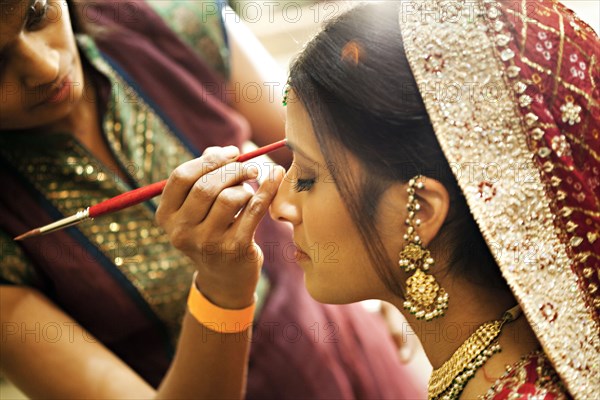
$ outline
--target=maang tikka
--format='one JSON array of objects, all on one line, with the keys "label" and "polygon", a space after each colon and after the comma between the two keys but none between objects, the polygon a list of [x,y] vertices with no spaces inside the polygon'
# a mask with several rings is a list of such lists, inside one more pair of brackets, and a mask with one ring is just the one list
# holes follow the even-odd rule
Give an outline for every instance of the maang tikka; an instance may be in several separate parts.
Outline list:
[{"label": "maang tikka", "polygon": [[416,232],[416,228],[420,226],[421,220],[415,216],[420,209],[420,205],[416,196],[416,189],[425,188],[420,175],[409,180],[407,191],[408,195],[407,209],[408,213],[405,223],[408,227],[403,239],[408,243],[399,254],[399,264],[406,273],[415,273],[406,280],[406,290],[404,308],[418,319],[430,320],[443,315],[448,306],[448,295],[444,289],[440,287],[434,276],[426,273],[434,263],[429,250],[423,247],[421,239]]}]

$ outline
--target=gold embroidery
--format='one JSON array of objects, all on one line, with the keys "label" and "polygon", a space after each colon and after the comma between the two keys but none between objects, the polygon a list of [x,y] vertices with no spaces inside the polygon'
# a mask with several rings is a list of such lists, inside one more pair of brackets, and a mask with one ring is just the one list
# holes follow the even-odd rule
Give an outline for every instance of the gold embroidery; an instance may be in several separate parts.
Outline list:
[{"label": "gold embroidery", "polygon": [[[528,162],[535,157],[526,140],[526,133],[540,126],[540,118],[531,111],[522,114],[511,96],[499,97],[493,105],[465,100],[452,103],[429,95],[427,89],[438,82],[442,87],[449,82],[462,82],[466,78],[480,82],[488,82],[501,75],[502,92],[509,92],[514,82],[508,79],[516,55],[496,46],[494,24],[496,18],[508,22],[508,17],[501,12],[494,19],[484,12],[469,20],[427,22],[417,16],[403,14],[400,26],[408,60],[420,90],[438,140],[449,162],[494,160],[507,165],[522,164],[527,166],[527,179],[518,183],[502,177],[494,183],[497,193],[491,201],[485,202],[477,196],[478,185],[485,180],[484,176],[457,176],[458,181],[486,241],[499,245],[492,250],[513,292],[521,304],[539,339],[545,348],[549,348],[559,371],[568,383],[573,394],[581,398],[591,398],[600,383],[597,375],[592,373],[600,345],[596,326],[583,294],[579,289],[579,278],[569,266],[575,261],[569,258],[568,248],[561,239],[565,233],[550,218],[544,219],[531,216],[552,215],[553,198],[548,196],[544,177],[534,163]],[[514,243],[527,243],[533,240],[543,244],[547,250],[539,253],[533,265],[504,257]],[[435,75],[425,69],[423,63],[427,56],[436,53],[444,60],[445,69]],[[429,10],[439,10],[446,2],[437,0],[423,0],[421,8]],[[484,9],[504,10],[497,1],[483,0],[476,5]],[[546,304],[557,312],[550,320],[539,307]],[[495,138],[488,135],[484,137],[476,132],[496,132]],[[528,216],[519,211],[526,203],[529,211]],[[478,129],[464,130],[465,122]],[[536,65],[538,71],[547,73],[544,69]],[[555,196],[560,197],[560,189]]]},{"label": "gold embroidery", "polygon": [[592,157],[597,161],[600,161],[600,155],[597,153],[592,149],[585,143],[581,141],[581,139],[575,136],[567,131],[563,131],[564,135],[571,141],[575,143],[588,152],[588,154]]},{"label": "gold embroidery", "polygon": [[[535,351],[522,358],[513,365],[507,366],[506,371],[493,385],[486,394],[479,396],[479,400],[491,400],[501,393],[508,399],[523,399],[523,394],[520,390],[524,385],[533,383],[533,385],[527,387],[528,391],[528,398],[544,398],[548,395],[559,400],[565,400],[569,398],[556,372],[552,367],[546,355],[541,351]],[[537,378],[535,382],[531,382],[527,367],[533,363],[537,363],[536,370]]]},{"label": "gold embroidery", "polygon": [[[562,13],[555,13],[558,15],[559,21],[560,30],[559,35],[559,46],[558,59],[560,61],[556,63],[557,69],[553,76],[555,77],[554,84],[553,92],[551,97],[550,104],[554,104],[555,99],[558,91],[559,81],[562,65],[562,61],[564,49],[565,34],[564,31],[564,21]],[[556,12],[556,4],[554,4],[553,7]]]},{"label": "gold embroidery", "polygon": [[597,55],[593,54],[590,61],[589,66],[588,74],[590,78],[591,84],[591,92],[594,93],[596,88],[596,83],[594,79],[594,75],[593,72],[597,59]]},{"label": "gold embroidery", "polygon": [[[587,258],[591,257],[600,260],[600,255],[590,252],[581,252],[573,257],[579,261],[583,262],[588,259]],[[587,239],[591,242],[593,241],[591,240]]]},{"label": "gold embroidery", "polygon": [[[523,55],[526,47],[527,32],[528,24],[527,22],[523,17],[522,22],[522,36],[523,40],[522,40],[520,52],[521,52],[521,56]],[[521,5],[521,12],[523,15],[527,15],[527,0],[522,0]]]},{"label": "gold embroidery", "polygon": [[[561,78],[557,78],[558,82],[560,82],[563,86],[585,98],[589,103],[590,107],[600,107],[600,103],[598,101],[570,83],[566,82]],[[521,60],[529,66],[537,70],[542,73],[552,76],[552,71],[542,67],[538,64],[530,60],[526,57],[522,57]]]},{"label": "gold embroidery", "polygon": [[583,213],[581,214],[587,215],[594,218],[600,218],[600,212],[595,212],[591,210],[587,210],[576,207],[571,207],[569,208],[573,211]]},{"label": "gold embroidery", "polygon": [[[522,19],[522,23],[529,23],[537,26],[546,31],[548,31],[558,35],[560,34],[560,31],[552,27],[545,25],[538,21],[527,16],[523,16],[520,12],[516,12],[510,9],[506,9],[507,13],[511,14],[518,17]],[[586,60],[589,60],[590,55],[583,51],[577,42],[573,41],[570,37],[566,36],[565,39],[568,44],[573,46],[582,56],[586,57]]]}]

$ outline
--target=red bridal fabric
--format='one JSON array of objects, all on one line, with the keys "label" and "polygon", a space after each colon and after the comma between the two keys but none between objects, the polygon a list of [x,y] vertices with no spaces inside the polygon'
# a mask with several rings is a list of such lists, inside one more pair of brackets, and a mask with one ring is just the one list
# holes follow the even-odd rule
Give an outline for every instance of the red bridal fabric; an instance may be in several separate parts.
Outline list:
[{"label": "red bridal fabric", "polygon": [[524,119],[531,113],[538,118],[539,130],[532,131],[528,142],[546,185],[556,223],[562,233],[561,238],[566,243],[572,262],[570,266],[578,276],[580,288],[597,324],[600,324],[600,88],[600,42],[596,33],[570,10],[557,1],[531,1],[523,3],[508,1],[498,3],[504,10],[513,38],[507,46],[515,53],[514,64],[520,68],[520,80],[528,83],[526,91],[517,95],[526,102],[531,101],[530,107],[519,107]]},{"label": "red bridal fabric", "polygon": [[[600,149],[599,66],[600,42],[595,32],[557,1],[546,0],[451,2],[440,0],[424,0],[411,9],[402,9],[400,25],[407,55],[437,137],[473,215],[503,275],[524,312],[545,353],[573,397],[584,399],[597,397],[600,379],[596,371],[600,361],[599,297],[600,245]],[[463,96],[449,98],[438,91],[439,87],[459,87]],[[461,169],[465,163],[483,166],[466,175]]]},{"label": "red bridal fabric", "polygon": [[534,352],[526,357],[515,365],[509,367],[506,373],[496,382],[484,398],[484,400],[521,400],[529,399],[552,400],[565,400],[571,398],[565,390],[551,364],[543,352]]}]

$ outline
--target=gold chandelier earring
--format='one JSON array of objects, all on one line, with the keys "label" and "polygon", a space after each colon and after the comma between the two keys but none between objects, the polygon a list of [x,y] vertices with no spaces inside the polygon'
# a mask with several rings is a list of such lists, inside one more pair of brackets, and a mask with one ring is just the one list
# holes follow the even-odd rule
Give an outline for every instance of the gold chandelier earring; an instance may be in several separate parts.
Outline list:
[{"label": "gold chandelier earring", "polygon": [[443,315],[448,306],[448,295],[444,289],[440,287],[434,276],[426,273],[434,263],[429,250],[425,249],[415,229],[421,225],[421,220],[415,214],[421,209],[416,194],[416,189],[424,189],[423,178],[419,175],[409,181],[407,190],[408,194],[407,210],[408,214],[405,223],[408,229],[403,239],[408,243],[399,254],[399,266],[407,273],[415,272],[406,280],[406,298],[404,302],[404,308],[420,320],[423,319],[427,321]]}]

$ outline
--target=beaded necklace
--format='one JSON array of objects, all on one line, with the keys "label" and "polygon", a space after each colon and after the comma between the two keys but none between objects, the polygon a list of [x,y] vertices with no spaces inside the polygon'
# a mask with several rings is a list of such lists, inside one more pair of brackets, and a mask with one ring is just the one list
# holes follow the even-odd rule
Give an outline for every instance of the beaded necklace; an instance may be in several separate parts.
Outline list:
[{"label": "beaded necklace", "polygon": [[465,386],[475,373],[490,357],[501,350],[500,346],[497,340],[505,323],[512,322],[521,315],[521,309],[518,305],[506,311],[501,319],[485,323],[478,328],[441,367],[433,371],[428,388],[428,399],[433,400],[449,400],[458,399]]}]

